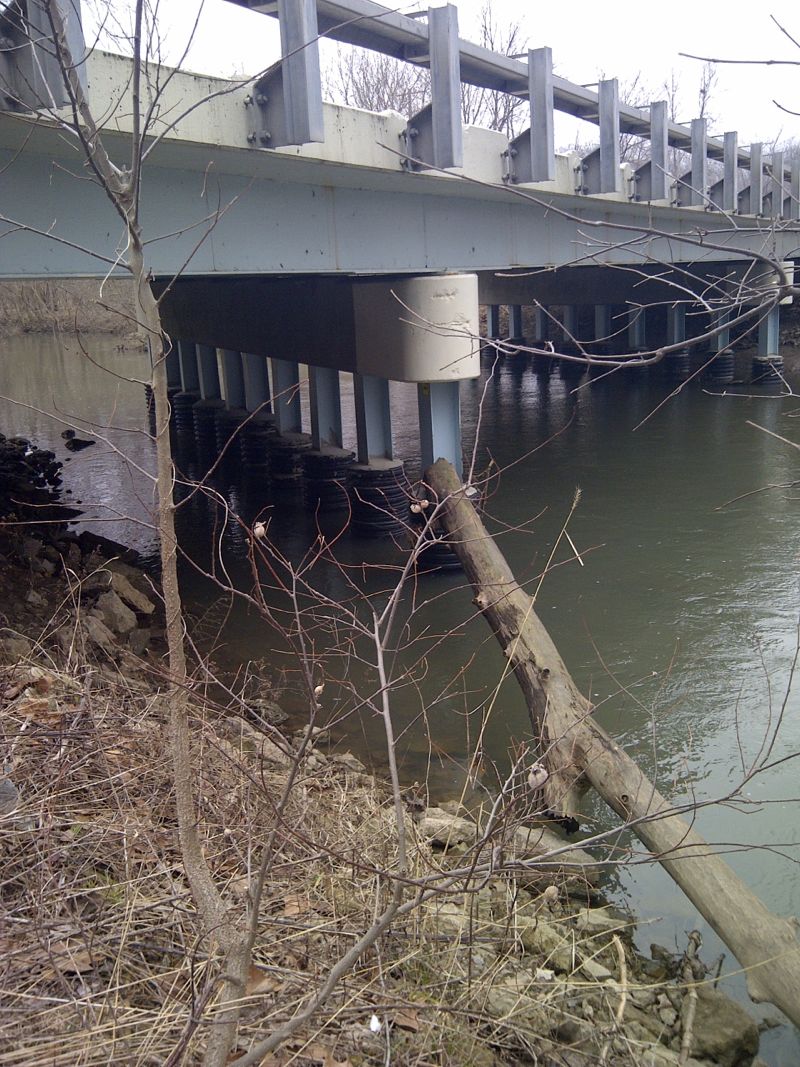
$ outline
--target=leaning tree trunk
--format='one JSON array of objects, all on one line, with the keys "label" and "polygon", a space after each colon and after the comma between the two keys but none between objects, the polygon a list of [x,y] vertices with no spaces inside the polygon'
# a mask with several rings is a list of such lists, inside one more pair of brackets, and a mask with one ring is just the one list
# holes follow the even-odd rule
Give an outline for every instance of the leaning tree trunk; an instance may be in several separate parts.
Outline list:
[{"label": "leaning tree trunk", "polygon": [[516,582],[506,560],[485,529],[451,465],[440,458],[426,473],[426,481],[439,499],[438,519],[475,590],[475,603],[482,610],[512,666],[539,727],[542,758],[560,786],[572,791],[581,774],[625,821],[684,892],[734,954],[747,974],[748,990],[754,1001],[769,1001],[783,1010],[795,1025],[800,1025],[800,946],[792,922],[773,915],[690,825],[678,815],[633,761],[592,719],[592,705],[580,694],[534,609],[532,599]]}]

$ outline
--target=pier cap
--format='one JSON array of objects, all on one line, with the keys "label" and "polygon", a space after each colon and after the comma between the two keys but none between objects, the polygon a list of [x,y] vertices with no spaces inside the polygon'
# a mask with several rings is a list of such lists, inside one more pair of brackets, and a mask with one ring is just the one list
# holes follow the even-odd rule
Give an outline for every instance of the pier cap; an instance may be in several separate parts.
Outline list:
[{"label": "pier cap", "polygon": [[356,352],[356,367],[359,374],[410,382],[439,382],[479,377],[480,370],[478,283],[477,275],[470,273],[357,280],[353,287]]}]

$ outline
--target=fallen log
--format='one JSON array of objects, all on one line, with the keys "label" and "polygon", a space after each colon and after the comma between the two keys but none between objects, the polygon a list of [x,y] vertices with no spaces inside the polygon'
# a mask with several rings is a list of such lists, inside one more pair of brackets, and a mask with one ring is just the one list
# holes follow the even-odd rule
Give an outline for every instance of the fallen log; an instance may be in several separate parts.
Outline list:
[{"label": "fallen log", "polygon": [[540,757],[559,791],[546,799],[566,805],[573,803],[583,778],[618,813],[700,912],[738,960],[747,977],[748,992],[754,1001],[768,1001],[780,1008],[795,1025],[800,1025],[800,946],[796,934],[797,921],[774,916],[684,818],[680,817],[633,761],[592,718],[592,705],[579,691],[533,607],[532,599],[517,583],[504,556],[486,530],[451,465],[441,458],[426,471],[426,480],[437,500],[436,519],[462,564],[475,592],[474,601],[490,624],[525,695],[537,730]]}]

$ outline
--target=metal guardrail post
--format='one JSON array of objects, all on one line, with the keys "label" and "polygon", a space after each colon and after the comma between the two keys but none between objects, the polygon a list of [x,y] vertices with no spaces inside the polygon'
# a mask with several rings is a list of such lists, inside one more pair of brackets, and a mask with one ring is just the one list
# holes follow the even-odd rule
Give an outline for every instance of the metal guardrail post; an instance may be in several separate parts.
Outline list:
[{"label": "metal guardrail post", "polygon": [[707,152],[707,120],[704,118],[692,119],[691,126],[691,182],[688,193],[688,201],[691,206],[703,206],[707,205],[708,179]]},{"label": "metal guardrail post", "polygon": [[800,218],[800,160],[796,159],[792,161],[791,168],[790,185],[788,201],[784,204],[784,216],[789,219],[796,221]]},{"label": "metal guardrail post", "polygon": [[619,130],[619,95],[617,79],[600,80],[599,87],[600,169],[600,193],[618,192],[621,188]]},{"label": "metal guardrail post", "polygon": [[758,215],[763,214],[763,199],[764,195],[763,176],[762,143],[752,143],[750,149],[749,186],[741,191],[738,196],[740,211],[745,214]]},{"label": "metal guardrail post", "polygon": [[[70,102],[56,53],[45,0],[20,0],[16,5],[4,5],[0,13],[0,110],[33,111],[61,108]],[[55,0],[65,29],[68,46],[80,81],[86,87],[85,59],[86,52],[81,20],[80,0]]]},{"label": "metal guardrail post", "polygon": [[669,195],[669,179],[667,155],[668,151],[668,106],[666,101],[657,101],[650,104],[650,139],[651,143],[650,200],[666,200]]},{"label": "metal guardrail post", "polygon": [[279,0],[278,7],[283,61],[282,66],[284,103],[287,136],[291,145],[324,141],[324,131],[318,37],[316,0]]},{"label": "metal guardrail post", "polygon": [[552,50],[548,46],[528,51],[530,123],[531,181],[555,180],[555,157],[553,119],[553,85]]},{"label": "metal guardrail post", "polygon": [[453,3],[442,7],[429,9],[428,19],[430,40],[430,57],[432,92],[433,165],[444,168],[461,166],[463,162],[463,143],[461,113],[460,57],[457,8]]},{"label": "metal guardrail post", "polygon": [[781,150],[772,153],[768,169],[769,175],[768,190],[765,200],[765,209],[772,218],[783,218],[784,187],[783,183],[784,167],[784,154]]}]

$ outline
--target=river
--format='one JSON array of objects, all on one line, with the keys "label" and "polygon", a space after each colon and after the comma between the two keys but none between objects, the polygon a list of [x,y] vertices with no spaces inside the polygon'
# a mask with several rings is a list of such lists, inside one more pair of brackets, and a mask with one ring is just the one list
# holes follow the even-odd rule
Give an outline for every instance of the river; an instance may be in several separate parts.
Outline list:
[{"label": "river", "polygon": [[[750,776],[738,801],[700,809],[698,828],[728,853],[727,859],[751,888],[778,914],[800,914],[800,832],[796,751],[800,753],[800,698],[787,690],[798,638],[800,533],[796,451],[751,423],[796,440],[799,400],[747,387],[728,387],[726,396],[694,383],[662,405],[670,388],[657,374],[629,373],[580,387],[537,376],[520,361],[507,360],[461,388],[466,441],[473,440],[483,399],[477,453],[479,469],[491,458],[502,472],[486,505],[487,518],[517,576],[537,589],[537,607],[576,680],[598,706],[597,717],[674,799],[722,799],[769,753],[770,768]],[[30,335],[5,342],[0,379],[3,433],[22,433],[66,460],[65,483],[97,532],[152,555],[152,440],[147,436],[143,386],[125,379],[146,377],[145,357],[101,338],[86,338],[84,346],[103,371],[75,346]],[[469,752],[488,705],[493,704],[484,735],[484,781],[507,764],[509,746],[525,740],[527,717],[513,679],[502,680],[503,662],[481,619],[471,616],[471,598],[460,572],[419,576],[413,587],[414,621],[398,663],[416,665],[412,679],[393,698],[403,773],[407,782],[426,783],[434,799],[461,791]],[[185,565],[184,590],[203,641],[214,644],[216,662],[230,671],[257,660],[290,712],[303,713],[285,643],[247,610],[220,600],[216,586]],[[641,921],[640,942],[682,947],[691,928],[703,931],[707,960],[722,951],[715,937],[658,866],[640,863],[635,841],[623,840],[632,852],[612,879],[612,892],[627,900]],[[266,505],[277,541],[287,556],[298,560],[313,536],[315,518],[294,500],[269,498],[260,487],[243,488],[224,475],[214,483],[223,498],[249,520]],[[358,540],[343,536],[336,556],[358,583],[377,595],[386,574],[359,566],[399,562],[403,554],[386,540]],[[208,564],[214,524],[222,512],[196,497],[182,510],[182,545],[197,561]],[[397,386],[392,394],[396,449],[414,475],[419,467],[414,387]],[[382,770],[382,740],[373,715],[350,717],[337,728],[354,750]],[[764,1033],[761,1055],[771,1067],[800,1063],[800,1039],[786,1026]],[[247,582],[246,534],[232,526],[223,529],[224,559],[235,582]],[[97,445],[70,456],[59,434],[86,419],[105,428]],[[328,565],[315,573],[333,599],[348,595],[343,573]],[[341,716],[349,706],[343,691],[329,685],[321,700],[328,715]],[[585,827],[608,827],[608,812],[590,801]],[[354,439],[348,384],[343,384],[347,439]],[[579,487],[581,496],[567,527],[573,544],[560,534]],[[361,670],[354,658],[346,668],[356,687]],[[742,996],[741,977],[726,986]],[[329,535],[339,520],[324,520]],[[737,969],[728,956],[723,972]]]}]

